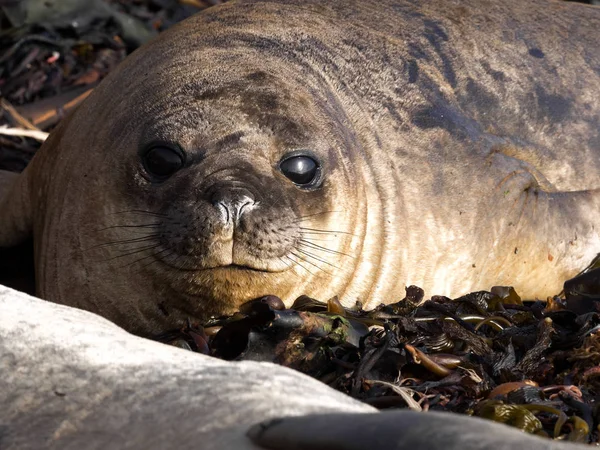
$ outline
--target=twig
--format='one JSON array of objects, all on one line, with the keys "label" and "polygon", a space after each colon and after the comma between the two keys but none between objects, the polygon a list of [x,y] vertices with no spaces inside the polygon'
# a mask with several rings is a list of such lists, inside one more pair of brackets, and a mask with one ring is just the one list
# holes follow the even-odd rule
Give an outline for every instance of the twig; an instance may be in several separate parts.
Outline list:
[{"label": "twig", "polygon": [[0,105],[5,111],[9,113],[12,118],[22,127],[29,130],[40,131],[37,127],[24,117],[5,99],[0,99]]},{"label": "twig", "polygon": [[43,131],[35,130],[31,130],[19,128],[9,128],[5,126],[0,126],[0,135],[4,135],[24,137],[28,137],[43,142],[47,139],[49,133]]}]

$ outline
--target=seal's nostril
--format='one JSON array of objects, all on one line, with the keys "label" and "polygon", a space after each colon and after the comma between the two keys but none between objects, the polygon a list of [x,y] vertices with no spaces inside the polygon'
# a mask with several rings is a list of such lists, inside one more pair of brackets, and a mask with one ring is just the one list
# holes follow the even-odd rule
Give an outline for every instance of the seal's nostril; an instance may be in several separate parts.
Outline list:
[{"label": "seal's nostril", "polygon": [[217,202],[213,204],[219,211],[221,215],[221,216],[225,223],[229,223],[231,214],[230,215],[230,210],[227,204],[222,201]]},{"label": "seal's nostril", "polygon": [[213,196],[212,203],[220,213],[223,221],[228,224],[232,223],[235,224],[240,220],[241,216],[254,206],[255,202],[253,197],[242,192],[236,191],[231,191],[227,192],[221,192]]},{"label": "seal's nostril", "polygon": [[241,216],[244,212],[244,210],[254,205],[255,204],[254,200],[251,200],[249,199],[239,206],[238,216],[241,217]]}]

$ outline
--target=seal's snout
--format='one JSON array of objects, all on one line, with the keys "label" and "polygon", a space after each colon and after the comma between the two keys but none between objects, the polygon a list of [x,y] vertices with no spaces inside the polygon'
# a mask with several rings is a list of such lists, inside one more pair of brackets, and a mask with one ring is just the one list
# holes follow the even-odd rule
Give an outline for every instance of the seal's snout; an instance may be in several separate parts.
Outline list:
[{"label": "seal's snout", "polygon": [[221,220],[227,225],[235,225],[239,223],[239,221],[243,214],[254,208],[256,204],[254,196],[251,192],[245,189],[236,188],[234,189],[230,189],[220,190],[214,193],[211,197],[211,202],[213,205],[219,212]]}]

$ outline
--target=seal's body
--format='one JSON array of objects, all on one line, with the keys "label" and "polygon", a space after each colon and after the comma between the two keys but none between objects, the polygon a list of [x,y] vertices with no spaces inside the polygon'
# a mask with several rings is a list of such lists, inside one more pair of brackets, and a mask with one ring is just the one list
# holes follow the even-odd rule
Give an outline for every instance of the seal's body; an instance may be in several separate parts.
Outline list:
[{"label": "seal's body", "polygon": [[135,53],[102,83],[77,111],[61,124],[29,166],[7,192],[0,209],[0,246],[12,246],[34,234],[38,294],[46,299],[92,310],[135,332],[156,332],[185,318],[232,312],[244,301],[271,293],[289,302],[302,292],[323,300],[337,294],[347,306],[358,300],[368,307],[401,299],[407,284],[421,285],[428,294],[456,295],[496,284],[513,284],[522,296],[544,298],[560,291],[562,282],[584,268],[600,250],[600,237],[594,223],[600,208],[600,52],[599,46],[600,9],[550,0],[500,2],[479,0],[453,2],[280,0],[233,2],[206,11],[178,25]]}]

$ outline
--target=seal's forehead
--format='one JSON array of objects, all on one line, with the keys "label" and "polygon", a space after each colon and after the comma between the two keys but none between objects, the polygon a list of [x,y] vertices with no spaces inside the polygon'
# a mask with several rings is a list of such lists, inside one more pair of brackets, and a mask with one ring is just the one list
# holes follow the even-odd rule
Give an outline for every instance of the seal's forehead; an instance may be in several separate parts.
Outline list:
[{"label": "seal's forehead", "polygon": [[[194,141],[209,142],[225,139],[228,135],[253,134],[271,135],[281,143],[280,148],[316,147],[314,141],[332,141],[342,120],[337,117],[336,102],[322,85],[325,81],[319,75],[288,59],[282,60],[278,54],[265,53],[259,48],[237,48],[211,47],[199,40],[197,45],[190,45],[190,39],[179,42],[174,37],[184,38],[180,32],[163,38],[133,54],[115,73],[105,80],[94,95],[94,103],[88,102],[86,115],[104,124],[104,131],[110,141],[123,147],[125,138],[129,147],[155,139],[167,140],[195,147]],[[127,93],[122,96],[115,96],[114,92]]]},{"label": "seal's forehead", "polygon": [[236,136],[237,139],[259,133],[276,139],[286,147],[299,147],[311,143],[319,135],[324,123],[323,114],[308,93],[289,85],[275,76],[260,70],[250,70],[234,78],[230,76],[227,80],[207,81],[205,77],[198,79],[188,80],[170,88],[169,95],[163,95],[155,102],[149,102],[137,108],[145,108],[144,121],[140,130],[144,140],[156,140],[177,141],[184,146],[197,147],[198,142],[231,142],[230,136]]}]

